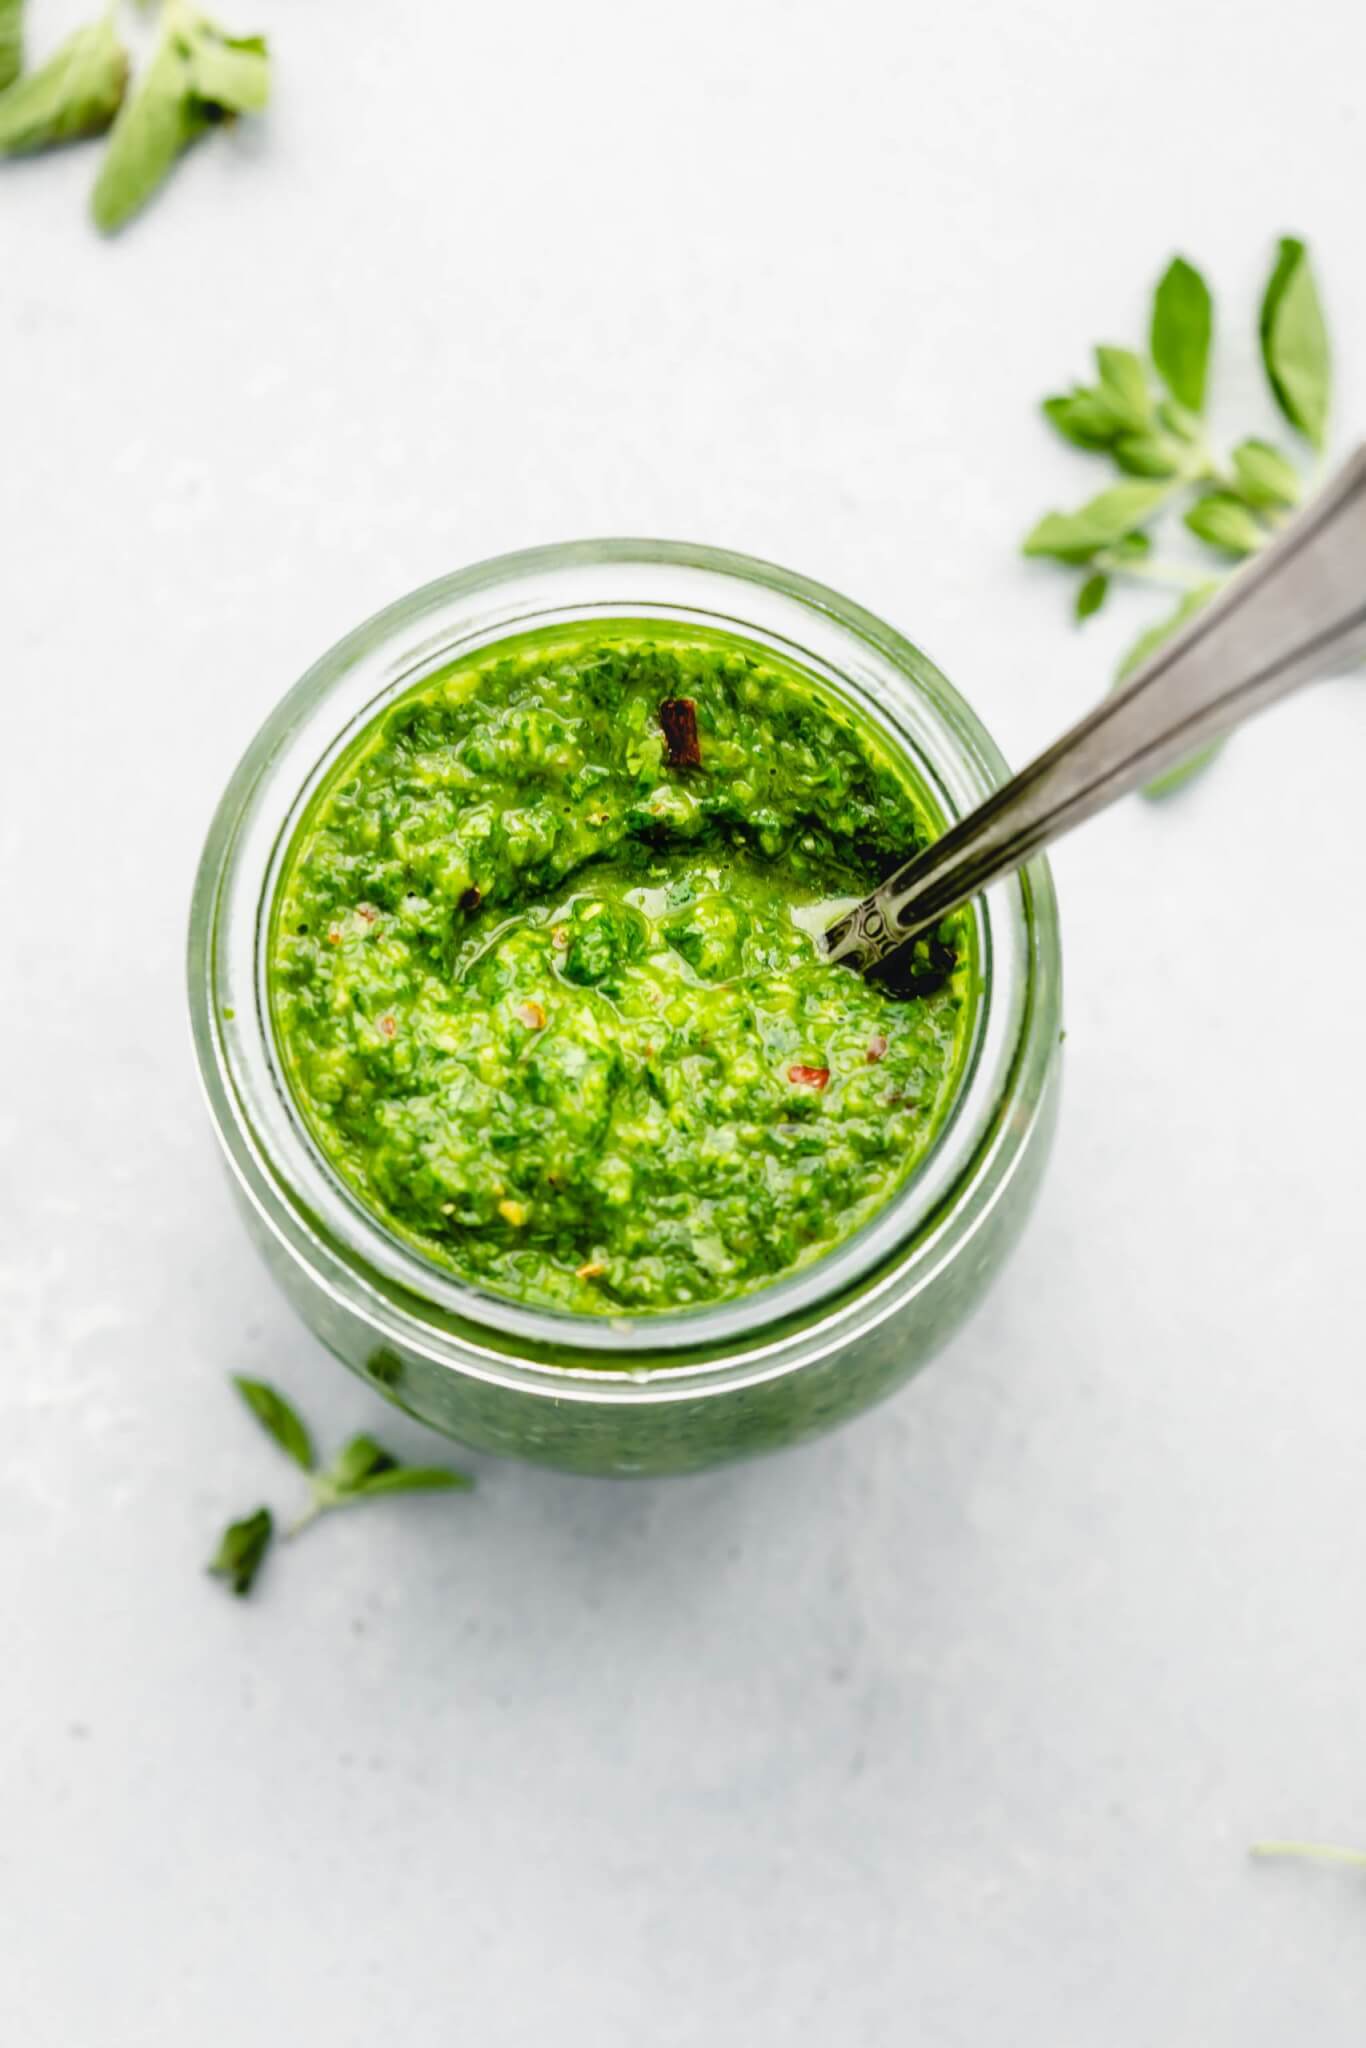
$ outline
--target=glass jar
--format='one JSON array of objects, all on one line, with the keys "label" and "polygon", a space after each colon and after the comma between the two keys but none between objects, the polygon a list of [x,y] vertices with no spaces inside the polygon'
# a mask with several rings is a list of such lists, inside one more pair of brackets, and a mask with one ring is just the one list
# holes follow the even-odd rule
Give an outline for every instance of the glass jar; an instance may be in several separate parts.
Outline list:
[{"label": "glass jar", "polygon": [[195,885],[189,944],[189,992],[196,1052],[209,1107],[248,1226],[275,1277],[317,1337],[410,1414],[475,1448],[593,1474],[658,1474],[685,1470],[802,1439],[867,1407],[919,1369],[975,1307],[1019,1234],[1045,1162],[1055,1116],[1060,1037],[1060,967],[1055,900],[1046,862],[1038,858],[971,906],[983,984],[956,1104],[924,1162],[865,1228],[822,1260],[737,1300],[667,1313],[606,1319],[528,1308],[468,1285],[392,1237],[324,1163],[289,1096],[275,1051],[265,981],[269,913],[282,858],[303,809],[345,746],[394,696],[451,662],[510,634],[570,621],[650,618],[725,629],[786,656],[883,730],[905,753],[948,821],[974,807],[1003,779],[1006,764],[973,713],[927,659],[885,624],[835,592],[764,562],[698,546],[615,540],[544,548],[477,565],[412,593],[359,627],[320,660],[272,712],[237,768],[214,818]]}]

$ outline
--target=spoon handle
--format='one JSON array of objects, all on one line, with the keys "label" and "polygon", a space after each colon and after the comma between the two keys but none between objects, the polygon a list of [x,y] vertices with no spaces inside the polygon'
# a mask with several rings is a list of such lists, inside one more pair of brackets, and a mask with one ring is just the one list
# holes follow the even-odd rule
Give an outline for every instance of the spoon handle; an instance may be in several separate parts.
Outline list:
[{"label": "spoon handle", "polygon": [[866,972],[1062,834],[1291,691],[1366,657],[1366,450],[1363,445],[1295,520],[1133,676],[997,792],[828,927],[824,939],[827,956]]}]

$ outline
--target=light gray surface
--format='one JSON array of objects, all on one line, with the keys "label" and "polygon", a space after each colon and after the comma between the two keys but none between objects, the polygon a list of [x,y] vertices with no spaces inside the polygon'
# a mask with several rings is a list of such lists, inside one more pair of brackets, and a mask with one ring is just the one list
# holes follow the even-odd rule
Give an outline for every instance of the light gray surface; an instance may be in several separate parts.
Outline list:
[{"label": "light gray surface", "polygon": [[291,1488],[224,1388],[232,1368],[277,1378],[331,1436],[364,1422],[419,1443],[302,1336],[269,1289],[232,1216],[196,1096],[181,1010],[182,921],[200,834],[230,765],[269,703],[318,650],[377,604],[445,568],[512,546],[609,529],[694,536],[771,555],[853,592],[925,644],[1020,758],[1085,706],[1145,613],[1137,600],[1073,635],[1061,583],[1011,553],[1033,515],[1086,489],[1087,465],[1048,442],[1031,408],[1099,336],[1138,332],[1144,282],[1179,244],[1218,275],[1231,420],[1262,422],[1247,336],[1269,236],[1289,226],[1315,239],[1342,347],[1341,439],[1363,424],[1362,11],[1168,0],[1111,22],[1076,4],[451,8],[340,0],[258,10],[280,48],[279,105],[262,131],[215,138],[117,247],[86,232],[87,154],[4,171],[4,689],[0,853],[7,885],[0,1035],[0,1616],[0,2039],[33,2048],[479,2042],[481,2048],[902,2048],[1358,2048],[1366,2023],[1366,1891],[1348,1875],[1248,1864],[1251,1838],[1294,1830],[1366,1841],[1366,1473],[1361,684],[1330,685],[1251,730],[1179,807],[1125,806],[1060,852],[1071,1026],[1064,1126],[1039,1215],[990,1305],[916,1388],[836,1438],[768,1463],[669,1485],[592,1485],[487,1464],[474,1499],[381,1504],[316,1529],[239,1607],[199,1572],[224,1516]]}]

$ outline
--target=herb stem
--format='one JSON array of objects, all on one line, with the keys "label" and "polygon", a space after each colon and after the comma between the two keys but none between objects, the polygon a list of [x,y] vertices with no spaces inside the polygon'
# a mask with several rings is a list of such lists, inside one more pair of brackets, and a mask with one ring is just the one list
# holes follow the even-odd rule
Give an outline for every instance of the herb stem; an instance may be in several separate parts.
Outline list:
[{"label": "herb stem", "polygon": [[1259,1859],[1290,1858],[1334,1863],[1366,1869],[1366,1851],[1331,1844],[1273,1840],[1253,1843],[1250,1854]]},{"label": "herb stem", "polygon": [[323,1514],[331,1503],[325,1501],[315,1494],[303,1512],[290,1524],[285,1533],[287,1539],[293,1539]]}]

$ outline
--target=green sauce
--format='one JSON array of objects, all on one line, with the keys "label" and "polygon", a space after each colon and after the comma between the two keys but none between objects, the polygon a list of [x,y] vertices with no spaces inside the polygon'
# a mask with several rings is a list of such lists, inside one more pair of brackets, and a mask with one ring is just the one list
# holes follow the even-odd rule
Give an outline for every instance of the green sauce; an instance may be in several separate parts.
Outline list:
[{"label": "green sauce", "polygon": [[836,911],[936,833],[940,820],[906,762],[805,673],[738,637],[616,619],[505,640],[420,683],[362,732],[314,798],[290,848],[274,906],[268,976],[277,1044],[298,1107],[331,1166],[387,1228],[463,1279],[524,1303],[588,1313],[655,1311],[740,1296],[824,1255],[871,1219],[928,1153],[950,1106],[969,1036],[974,965],[966,923],[954,920],[922,954],[921,993],[900,1001],[819,956],[815,936]]}]

